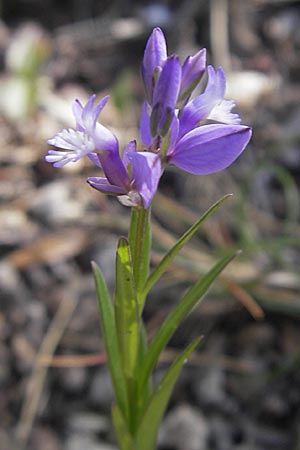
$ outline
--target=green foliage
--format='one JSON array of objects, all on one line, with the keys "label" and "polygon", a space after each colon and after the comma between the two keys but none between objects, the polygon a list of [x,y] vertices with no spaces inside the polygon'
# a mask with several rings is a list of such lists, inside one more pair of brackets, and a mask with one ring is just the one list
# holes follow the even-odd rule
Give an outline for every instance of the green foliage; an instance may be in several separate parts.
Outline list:
[{"label": "green foliage", "polygon": [[139,334],[139,323],[138,308],[130,250],[128,242],[126,238],[120,238],[116,256],[116,282],[114,308],[115,308],[116,328],[123,368],[126,378],[133,378],[138,348]]},{"label": "green foliage", "polygon": [[203,223],[229,196],[223,197],[202,215],[166,254],[149,277],[150,254],[151,246],[150,210],[133,208],[128,240],[124,237],[120,238],[116,254],[116,280],[114,302],[113,306],[101,270],[93,262],[93,267],[99,304],[100,317],[109,367],[115,393],[116,403],[111,410],[120,450],[154,450],[159,426],[183,364],[199,343],[199,338],[190,344],[168,369],[159,385],[153,388],[151,380],[153,371],[170,338],[185,318],[201,301],[215,279],[238,253],[231,253],[220,260],[197,282],[186,293],[169,314],[148,345],[142,318],[143,307],[148,292],[162,275],[183,246],[195,233]]},{"label": "green foliage", "polygon": [[224,201],[231,197],[231,194],[227,194],[210,207],[200,218],[200,219],[193,224],[181,237],[171,249],[167,253],[153,271],[148,278],[143,289],[142,296],[146,297],[146,296],[150,290],[163,274],[169,265],[181,249],[197,231],[204,222],[208,218],[219,208]]},{"label": "green foliage", "polygon": [[181,369],[183,365],[187,360],[187,359],[200,342],[200,338],[198,338],[192,342],[178,358],[174,361],[155,390],[147,406],[141,422],[139,426],[136,440],[138,449],[149,450],[154,450],[159,426],[168,403],[175,384],[179,375]]},{"label": "green foliage", "polygon": [[121,356],[119,350],[116,327],[113,307],[110,298],[104,278],[98,266],[93,262],[92,262],[97,294],[101,325],[110,372],[117,402],[125,418],[129,418],[128,407],[128,400],[125,380],[122,368]]},{"label": "green foliage", "polygon": [[237,254],[237,252],[234,252],[223,258],[202,278],[193,286],[188,291],[167,317],[155,335],[148,349],[139,382],[142,388],[156,364],[161,353],[167,344],[169,340],[181,323],[187,316],[191,312],[194,307],[198,305],[203,298],[212,283],[226,266],[228,265]]},{"label": "green foliage", "polygon": [[112,414],[115,430],[116,430],[117,438],[120,450],[138,450],[130,433],[123,415],[120,409],[116,403],[112,407]]}]

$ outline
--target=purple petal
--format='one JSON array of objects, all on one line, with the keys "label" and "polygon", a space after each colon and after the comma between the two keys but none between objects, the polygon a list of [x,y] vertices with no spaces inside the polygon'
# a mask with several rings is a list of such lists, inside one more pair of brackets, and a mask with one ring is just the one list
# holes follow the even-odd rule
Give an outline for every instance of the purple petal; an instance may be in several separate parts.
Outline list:
[{"label": "purple petal", "polygon": [[178,138],[179,126],[179,121],[176,115],[175,113],[170,127],[169,134],[169,138],[168,149],[167,154],[171,152],[174,148],[176,144]]},{"label": "purple petal", "polygon": [[118,153],[118,141],[116,137],[109,129],[105,127],[101,124],[97,122],[91,133],[91,135],[95,143],[96,148],[101,151],[103,151],[102,150],[111,152]]},{"label": "purple petal", "polygon": [[99,158],[99,155],[96,153],[91,153],[87,154],[87,155],[92,162],[99,167],[102,168]]},{"label": "purple petal", "polygon": [[157,67],[162,67],[163,63],[167,58],[167,50],[165,38],[163,33],[160,28],[154,28],[154,29],[147,42],[145,50],[144,55],[142,66],[142,74],[145,87],[149,101],[151,101],[153,91],[154,87],[154,72]]},{"label": "purple petal", "polygon": [[159,155],[149,152],[131,152],[129,156],[132,166],[132,173],[133,185],[135,189],[141,196],[143,200],[144,207],[147,209],[149,207],[156,192],[160,178],[162,174],[161,162]]},{"label": "purple petal", "polygon": [[180,127],[179,136],[181,137],[198,125],[200,121],[208,117],[210,113],[217,103],[222,101],[225,93],[226,81],[224,72],[221,66],[216,72],[212,66],[208,66],[208,80],[206,88],[204,92],[189,102],[183,110],[180,120]]},{"label": "purple petal", "polygon": [[126,190],[125,190],[118,186],[112,185],[109,182],[106,178],[98,177],[90,177],[86,180],[92,187],[104,193],[106,193],[114,195],[122,195],[126,194]]},{"label": "purple petal", "polygon": [[99,155],[100,162],[105,175],[108,180],[110,184],[121,187],[121,188],[126,190],[129,184],[129,180],[126,169],[120,157],[118,152],[101,151]]},{"label": "purple petal", "polygon": [[171,56],[166,62],[155,86],[153,97],[153,109],[151,117],[151,131],[154,136],[156,128],[158,134],[166,135],[172,120],[179,92],[181,80],[181,68],[179,60],[177,56]]},{"label": "purple petal", "polygon": [[93,121],[93,109],[96,96],[94,93],[89,99],[85,106],[83,107],[82,114],[82,119],[84,126],[87,130],[90,130],[92,127],[94,122]]},{"label": "purple petal", "polygon": [[152,139],[150,127],[150,117],[147,111],[147,110],[149,106],[147,102],[144,102],[142,108],[140,122],[140,127],[139,125],[141,139],[144,145],[150,147]]},{"label": "purple petal", "polygon": [[184,100],[185,98],[189,96],[199,82],[203,75],[205,71],[206,57],[206,49],[202,49],[193,56],[188,56],[185,61],[182,67],[182,76],[180,92],[180,100]]},{"label": "purple petal", "polygon": [[103,97],[94,108],[92,112],[93,119],[94,125],[98,119],[99,116],[102,110],[105,106],[107,103],[109,99],[109,95]]},{"label": "purple petal", "polygon": [[76,126],[78,131],[84,131],[84,128],[82,120],[82,115],[83,107],[79,100],[77,99],[73,101],[72,107],[72,111],[76,121]]},{"label": "purple petal", "polygon": [[169,162],[190,173],[200,175],[210,174],[224,169],[234,162],[237,157],[243,152],[251,137],[252,132],[250,128],[246,126],[216,125],[208,125],[199,127],[191,131],[182,138],[177,144],[174,151],[168,158]]},{"label": "purple petal", "polygon": [[128,165],[131,161],[130,160],[130,153],[135,152],[136,152],[136,141],[134,140],[128,143],[124,149],[123,155],[122,158],[123,165],[124,165],[126,169]]},{"label": "purple petal", "polygon": [[76,99],[73,103],[72,108],[73,114],[75,118],[78,131],[84,131],[91,132],[96,123],[100,113],[106,104],[110,96],[105,96],[94,108],[94,104],[96,97],[94,93],[89,99],[85,106],[83,107],[79,100]]}]

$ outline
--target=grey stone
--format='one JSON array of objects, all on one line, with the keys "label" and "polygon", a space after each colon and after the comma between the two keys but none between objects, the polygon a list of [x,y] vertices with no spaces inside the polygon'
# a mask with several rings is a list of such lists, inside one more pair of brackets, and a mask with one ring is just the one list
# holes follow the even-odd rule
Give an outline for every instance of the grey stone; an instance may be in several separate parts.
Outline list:
[{"label": "grey stone", "polygon": [[107,367],[102,367],[95,373],[93,378],[90,384],[90,387],[88,395],[89,403],[94,407],[100,408],[105,411],[110,411],[114,396],[110,378]]},{"label": "grey stone", "polygon": [[161,446],[165,445],[166,446],[171,447],[177,450],[207,450],[208,427],[207,420],[200,411],[188,405],[183,404],[179,406],[173,411],[168,414],[161,428],[158,441]]},{"label": "grey stone", "polygon": [[87,435],[103,433],[108,431],[110,427],[110,423],[108,417],[98,414],[84,411],[80,411],[71,415],[68,419],[67,425],[69,430],[71,434],[74,433],[86,434]]},{"label": "grey stone", "polygon": [[117,447],[101,442],[95,439],[85,435],[79,434],[74,434],[68,438],[64,448],[66,450],[117,450]]}]

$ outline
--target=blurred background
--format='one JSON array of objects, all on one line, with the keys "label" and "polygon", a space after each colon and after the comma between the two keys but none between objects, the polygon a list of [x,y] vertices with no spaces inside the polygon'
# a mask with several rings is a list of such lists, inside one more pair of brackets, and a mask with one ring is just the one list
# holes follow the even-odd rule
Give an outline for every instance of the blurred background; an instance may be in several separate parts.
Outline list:
[{"label": "blurred background", "polygon": [[172,169],[165,173],[153,207],[153,264],[206,208],[226,193],[235,193],[181,253],[149,298],[145,318],[150,336],[185,289],[229,249],[240,248],[243,252],[216,282],[203,303],[190,317],[171,341],[156,372],[156,380],[180,350],[197,335],[205,336],[198,350],[185,367],[176,388],[159,437],[158,450],[300,450],[300,227],[299,222],[300,134],[300,6],[299,1],[277,0],[168,0],[159,2],[124,0],[1,0],[0,5],[0,281],[0,450],[115,450],[116,446],[110,420],[112,393],[106,368],[90,264],[93,259],[101,266],[109,285],[113,290],[114,254],[118,237],[128,229],[129,211],[115,200],[92,190],[84,181],[89,176],[97,176],[98,170],[85,160],[58,170],[43,161],[47,148],[46,140],[64,127],[73,127],[71,103],[76,96],[84,103],[93,91],[100,98],[109,93],[111,98],[101,117],[101,122],[114,130],[122,145],[138,136],[138,124],[143,92],[140,75],[140,65],[146,40],[154,26],[162,26],[168,40],[169,53],[176,52],[183,58],[203,47],[208,48],[208,62],[225,67],[228,80],[227,97],[235,100],[243,122],[254,127],[253,139],[245,152],[232,167],[224,172],[204,177],[196,177]]}]

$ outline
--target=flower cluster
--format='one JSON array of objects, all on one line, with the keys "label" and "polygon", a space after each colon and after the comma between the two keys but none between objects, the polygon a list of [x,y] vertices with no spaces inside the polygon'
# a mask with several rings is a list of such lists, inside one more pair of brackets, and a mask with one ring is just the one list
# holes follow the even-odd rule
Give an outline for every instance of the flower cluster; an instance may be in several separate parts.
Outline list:
[{"label": "flower cluster", "polygon": [[[157,189],[160,178],[166,165],[171,164],[193,174],[203,175],[212,173],[225,169],[242,153],[251,137],[251,129],[240,124],[240,117],[231,111],[235,105],[233,101],[224,99],[226,82],[222,68],[215,69],[211,66],[206,67],[206,52],[204,48],[192,56],[188,56],[182,66],[177,55],[168,56],[165,38],[161,29],[155,28],[149,38],[145,49],[142,67],[142,74],[146,95],[146,100],[143,105],[140,123],[140,135],[144,146],[143,150],[137,150],[136,141],[129,142],[120,157],[118,140],[112,132],[98,122],[98,118],[109,97],[105,97],[95,106],[95,95],[92,96],[84,107],[76,99],[73,104],[73,112],[76,122],[76,130],[66,128],[47,142],[60,150],[49,150],[45,159],[56,167],[60,167],[70,162],[74,162],[86,155],[103,171],[105,177],[92,177],[87,180],[90,185],[104,193],[116,195],[123,204],[130,206],[142,206],[148,208]],[[192,93],[207,71],[207,86],[202,93],[192,98]]]}]

